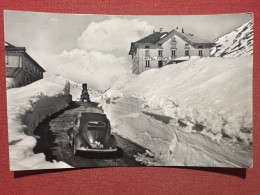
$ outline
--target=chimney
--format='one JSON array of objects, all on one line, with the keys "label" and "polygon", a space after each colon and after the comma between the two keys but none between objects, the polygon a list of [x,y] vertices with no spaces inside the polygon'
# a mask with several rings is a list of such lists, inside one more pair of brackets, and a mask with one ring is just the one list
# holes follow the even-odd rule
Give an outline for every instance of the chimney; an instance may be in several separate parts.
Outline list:
[{"label": "chimney", "polygon": [[155,29],[154,28],[153,33],[155,33]]},{"label": "chimney", "polygon": [[160,28],[160,33],[163,33],[163,28]]},{"label": "chimney", "polygon": [[182,33],[184,33],[184,29],[182,27]]}]

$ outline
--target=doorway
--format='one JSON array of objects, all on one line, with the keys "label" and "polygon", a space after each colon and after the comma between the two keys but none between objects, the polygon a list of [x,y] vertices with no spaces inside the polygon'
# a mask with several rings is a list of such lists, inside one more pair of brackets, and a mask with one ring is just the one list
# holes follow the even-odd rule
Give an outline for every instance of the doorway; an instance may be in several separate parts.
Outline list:
[{"label": "doorway", "polygon": [[158,68],[164,67],[163,66],[163,61],[158,61]]}]

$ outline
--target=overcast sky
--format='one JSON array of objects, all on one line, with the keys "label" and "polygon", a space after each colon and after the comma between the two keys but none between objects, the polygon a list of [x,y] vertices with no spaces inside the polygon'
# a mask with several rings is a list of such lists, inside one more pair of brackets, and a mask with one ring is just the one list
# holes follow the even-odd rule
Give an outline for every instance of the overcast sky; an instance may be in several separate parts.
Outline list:
[{"label": "overcast sky", "polygon": [[[53,66],[62,66],[56,63],[61,61],[69,66],[81,63],[83,67],[96,65],[104,67],[104,62],[107,62],[106,66],[108,71],[117,64],[121,66],[123,62],[125,67],[131,68],[131,57],[127,55],[130,48],[130,43],[138,40],[152,33],[153,29],[158,30],[162,27],[166,32],[178,27],[179,29],[184,28],[185,33],[191,33],[198,37],[209,41],[213,41],[217,38],[235,29],[253,18],[252,14],[205,15],[179,16],[123,16],[101,15],[80,15],[32,12],[12,11],[4,11],[5,33],[5,40],[13,45],[26,47],[28,53],[48,71],[53,72],[61,71],[64,67],[60,67],[54,71]],[[64,72],[69,77],[77,78],[77,75],[72,76]]]},{"label": "overcast sky", "polygon": [[[28,48],[46,50],[57,53],[59,53],[65,50],[71,50],[77,47],[77,39],[86,29],[91,22],[97,23],[114,18],[124,18],[129,20],[138,19],[141,21],[145,21],[157,30],[161,27],[166,31],[169,31],[178,26],[179,29],[184,28],[184,31],[188,33],[192,33],[201,38],[212,41],[218,37],[229,32],[253,18],[252,14],[236,14],[214,15],[203,15],[181,16],[120,16],[98,15],[61,14],[51,13],[27,12],[15,11],[5,11],[5,40],[19,46],[25,46]],[[41,43],[42,39],[44,39],[44,44]],[[134,42],[138,40],[130,40]]]}]

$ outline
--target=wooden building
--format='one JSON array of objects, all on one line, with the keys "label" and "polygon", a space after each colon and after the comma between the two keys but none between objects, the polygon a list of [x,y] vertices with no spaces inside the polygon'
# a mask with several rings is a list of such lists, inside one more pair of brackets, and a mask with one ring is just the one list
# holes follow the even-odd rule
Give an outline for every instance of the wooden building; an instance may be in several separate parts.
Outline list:
[{"label": "wooden building", "polygon": [[6,72],[6,87],[8,88],[19,87],[27,85],[33,82],[43,78],[43,74],[45,71],[31,56],[26,53],[26,48],[24,47],[17,47],[9,43],[5,42],[5,50]]},{"label": "wooden building", "polygon": [[163,32],[162,27],[159,32],[155,32],[135,42],[132,42],[130,48],[129,55],[132,55],[132,63],[133,61],[132,69],[132,73],[139,74],[149,69],[154,68],[159,68],[169,64],[177,63],[189,60],[191,56],[196,56],[205,57],[210,56],[210,50],[214,45],[214,43],[195,37],[193,34],[188,33],[180,32],[175,29],[169,32]]}]

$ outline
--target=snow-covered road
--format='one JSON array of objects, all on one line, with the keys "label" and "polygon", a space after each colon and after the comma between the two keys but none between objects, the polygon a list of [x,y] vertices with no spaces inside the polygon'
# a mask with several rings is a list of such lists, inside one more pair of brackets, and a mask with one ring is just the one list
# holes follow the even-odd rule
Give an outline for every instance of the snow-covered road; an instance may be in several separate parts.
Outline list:
[{"label": "snow-covered road", "polygon": [[34,153],[44,153],[47,161],[54,161],[52,160],[62,161],[74,167],[93,167],[116,166],[142,166],[142,164],[136,161],[133,156],[139,153],[144,153],[145,149],[136,144],[125,139],[115,134],[116,139],[118,148],[118,152],[111,154],[81,153],[80,155],[76,156],[73,155],[72,149],[69,145],[67,137],[67,131],[71,126],[70,122],[81,112],[85,111],[94,112],[102,112],[101,108],[96,108],[96,105],[89,106],[89,104],[83,104],[75,103],[73,105],[63,111],[59,112],[43,121],[37,128],[34,133],[41,137],[37,141],[36,147],[34,149]]},{"label": "snow-covered road", "polygon": [[142,112],[141,105],[142,104],[137,98],[127,98],[121,98],[108,101],[103,105],[106,115],[111,119],[112,127],[112,131],[115,132],[132,141],[147,148],[154,153],[155,156],[151,158],[151,156],[141,154],[136,156],[136,159],[139,160],[147,165],[163,166],[194,166],[227,167],[252,167],[252,150],[241,145],[228,144],[223,141],[219,142],[214,141],[209,137],[199,133],[192,133],[183,131],[181,128],[171,123],[170,117],[161,116]]}]

